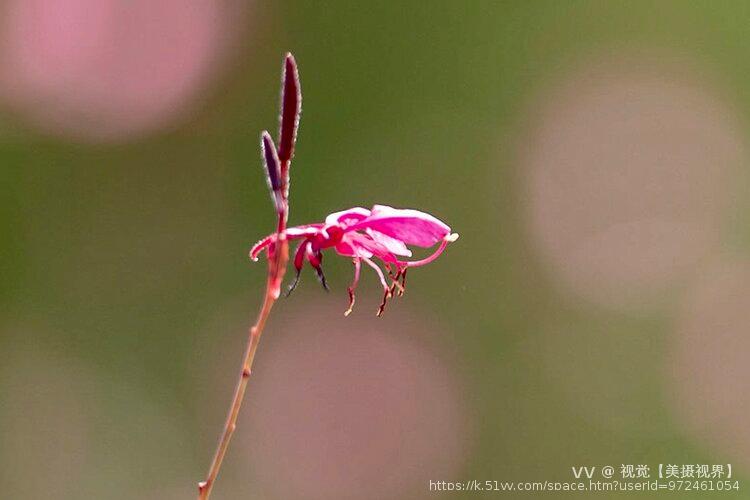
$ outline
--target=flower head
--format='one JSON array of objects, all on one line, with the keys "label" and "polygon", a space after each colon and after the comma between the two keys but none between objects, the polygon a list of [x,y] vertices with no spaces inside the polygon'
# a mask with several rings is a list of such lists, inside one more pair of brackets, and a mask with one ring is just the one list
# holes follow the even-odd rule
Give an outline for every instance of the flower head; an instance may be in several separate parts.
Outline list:
[{"label": "flower head", "polygon": [[[400,296],[404,294],[407,268],[420,266],[430,263],[440,255],[449,243],[458,239],[458,233],[451,233],[451,228],[438,219],[426,213],[410,209],[398,209],[382,205],[376,205],[370,210],[358,207],[330,214],[323,222],[287,228],[285,233],[288,240],[300,240],[293,258],[296,276],[289,293],[296,287],[303,265],[306,260],[316,272],[323,286],[327,289],[327,284],[322,269],[322,251],[331,247],[340,255],[352,258],[355,269],[354,279],[349,289],[349,307],[344,315],[351,313],[355,300],[355,293],[362,261],[377,273],[384,290],[383,300],[378,310],[378,316],[382,315],[388,299],[396,293]],[[404,260],[400,257],[412,257],[407,244],[426,248],[439,244],[438,248],[428,257],[418,260]],[[256,260],[263,249],[272,249],[278,236],[275,232],[260,241],[250,251],[251,259]],[[390,285],[380,268],[373,258],[380,259],[390,279]]]},{"label": "flower head", "polygon": [[[293,258],[296,274],[289,293],[297,286],[305,260],[315,270],[324,288],[328,289],[322,268],[323,250],[333,248],[340,255],[351,258],[355,268],[354,279],[349,289],[349,306],[345,314],[350,314],[355,301],[355,292],[363,261],[376,272],[384,290],[383,300],[378,310],[378,316],[382,315],[388,299],[396,293],[400,296],[404,293],[407,269],[430,263],[440,255],[449,243],[459,238],[446,224],[431,215],[415,210],[376,205],[370,210],[358,207],[330,214],[324,222],[286,228],[289,209],[289,168],[294,152],[302,101],[298,71],[294,57],[288,53],[285,58],[282,80],[281,105],[278,149],[269,133],[264,131],[261,135],[261,150],[269,190],[278,218],[277,231],[260,241],[250,250],[250,257],[256,261],[261,251],[266,250],[269,263],[269,286],[274,300],[278,298],[288,254],[288,241],[300,240]],[[407,245],[430,247],[440,244],[432,255],[420,260],[401,260],[412,255]],[[388,273],[390,284],[374,259],[379,259]]]}]

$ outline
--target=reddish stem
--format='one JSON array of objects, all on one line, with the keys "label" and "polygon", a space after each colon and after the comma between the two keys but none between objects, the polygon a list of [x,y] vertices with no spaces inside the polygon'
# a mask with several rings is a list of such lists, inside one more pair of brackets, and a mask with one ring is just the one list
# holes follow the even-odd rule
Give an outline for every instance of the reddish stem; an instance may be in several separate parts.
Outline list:
[{"label": "reddish stem", "polygon": [[250,375],[257,348],[267,320],[275,301],[279,298],[281,286],[289,258],[288,240],[285,232],[288,218],[289,167],[293,155],[301,108],[301,92],[296,63],[292,55],[287,53],[284,63],[281,102],[281,114],[278,152],[268,132],[261,133],[261,146],[268,179],[269,187],[278,217],[276,238],[268,247],[268,273],[264,300],[255,324],[250,328],[242,365],[233,398],[215,454],[205,480],[199,483],[199,491],[198,500],[208,500],[233,434]]},{"label": "reddish stem", "polygon": [[252,366],[262,333],[273,306],[279,295],[281,285],[288,260],[288,242],[285,234],[286,214],[282,214],[279,218],[277,238],[273,251],[269,250],[269,265],[265,297],[255,324],[250,328],[248,339],[238,380],[230,408],[212,462],[205,480],[199,483],[199,491],[198,500],[208,500],[217,477],[232,436],[236,428],[236,423],[251,372]]}]

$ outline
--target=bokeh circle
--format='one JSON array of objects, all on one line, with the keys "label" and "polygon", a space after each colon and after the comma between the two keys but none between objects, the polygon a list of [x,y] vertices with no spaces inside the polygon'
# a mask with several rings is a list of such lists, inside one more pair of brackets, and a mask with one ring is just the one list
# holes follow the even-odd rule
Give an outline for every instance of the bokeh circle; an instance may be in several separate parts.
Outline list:
[{"label": "bokeh circle", "polygon": [[530,234],[538,251],[564,289],[577,297],[602,306],[619,310],[652,306],[680,281],[691,276],[695,265],[717,248],[733,174],[746,156],[741,126],[718,86],[696,76],[690,69],[626,57],[602,63],[595,61],[552,83],[530,110],[529,136],[523,141],[521,159],[526,189],[524,193]]}]

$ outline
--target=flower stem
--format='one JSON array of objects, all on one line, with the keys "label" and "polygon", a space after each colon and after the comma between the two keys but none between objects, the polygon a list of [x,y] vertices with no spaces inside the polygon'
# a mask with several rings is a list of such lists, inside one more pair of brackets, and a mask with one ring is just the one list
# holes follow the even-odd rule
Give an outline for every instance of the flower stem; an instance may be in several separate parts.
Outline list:
[{"label": "flower stem", "polygon": [[199,483],[199,491],[198,500],[208,500],[213,486],[217,477],[230,441],[236,427],[237,419],[251,372],[252,366],[262,333],[273,306],[279,295],[279,289],[288,261],[288,242],[284,233],[286,213],[279,218],[279,225],[274,252],[269,251],[269,267],[265,297],[255,324],[250,328],[242,365],[233,398],[215,454],[205,480]]}]

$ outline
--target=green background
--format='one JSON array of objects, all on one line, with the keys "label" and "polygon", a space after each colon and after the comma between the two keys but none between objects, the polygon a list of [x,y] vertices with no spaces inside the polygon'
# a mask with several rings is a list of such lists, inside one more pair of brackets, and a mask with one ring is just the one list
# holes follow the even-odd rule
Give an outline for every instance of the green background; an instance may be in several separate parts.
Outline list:
[{"label": "green background", "polygon": [[[266,266],[247,261],[248,246],[273,228],[273,217],[259,160],[258,132],[276,129],[280,57],[290,49],[299,61],[304,96],[302,121],[292,176],[291,223],[313,222],[344,207],[378,203],[419,208],[445,219],[462,236],[436,263],[414,273],[407,296],[392,308],[411,302],[442,326],[437,342],[451,355],[451,368],[463,379],[475,437],[456,479],[570,481],[570,466],[585,464],[731,463],[731,459],[684,433],[670,410],[660,367],[672,320],[669,309],[626,314],[575,303],[556,287],[524,227],[516,142],[534,96],[570,65],[590,55],[630,47],[675,49],[715,69],[736,97],[741,117],[750,114],[750,6],[745,2],[330,2],[263,3],[251,6],[230,66],[219,74],[195,111],[175,127],[119,144],[88,144],[42,135],[8,118],[0,147],[0,326],[0,395],[23,383],[28,397],[0,396],[0,479],[10,498],[132,498],[163,483],[182,484],[187,498],[207,466],[225,407],[212,407],[213,422],[199,410],[201,395],[218,389],[227,402],[245,332],[231,329],[205,339],[206,326],[229,301],[247,297],[247,319],[259,304]],[[53,382],[56,370],[33,370],[51,352],[70,361],[66,374],[82,369],[97,376],[68,389],[83,401],[84,439],[58,436],[67,428],[56,413],[40,413],[35,405],[66,380]],[[67,451],[85,445],[84,473],[76,484],[45,495],[34,478],[45,475],[51,460],[68,460],[34,453],[50,439],[71,439]],[[612,413],[584,415],[553,381],[571,363],[582,369],[581,397],[612,403]],[[330,254],[325,262],[333,292],[320,299],[344,308],[351,264]],[[213,344],[236,346],[237,355],[215,370],[221,375],[206,381],[200,368]],[[323,293],[308,271],[297,294],[283,302],[276,315]],[[378,297],[373,275],[363,272],[363,292],[355,313],[369,315]],[[747,217],[738,216],[731,242],[746,249]],[[549,327],[576,331],[576,335],[549,341]],[[572,361],[548,368],[549,355]],[[710,492],[682,493],[679,498],[707,498]],[[155,421],[149,408],[156,405],[167,422]],[[216,498],[234,498],[219,485]],[[720,498],[746,498],[742,490]],[[453,494],[449,498],[476,498],[478,494]],[[527,492],[527,498],[556,496]]]}]

